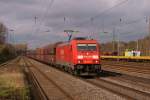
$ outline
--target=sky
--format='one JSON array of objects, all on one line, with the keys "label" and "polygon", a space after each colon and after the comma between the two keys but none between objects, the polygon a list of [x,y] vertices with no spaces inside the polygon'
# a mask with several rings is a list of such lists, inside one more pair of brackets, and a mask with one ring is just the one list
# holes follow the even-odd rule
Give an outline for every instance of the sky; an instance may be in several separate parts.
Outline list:
[{"label": "sky", "polygon": [[[150,0],[0,0],[0,22],[4,23],[7,26],[8,30],[15,30],[13,31],[9,31],[9,36],[8,38],[9,42],[18,43],[28,43],[29,47],[33,48],[40,47],[52,43],[59,41],[66,41],[68,38],[66,33],[64,33],[64,30],[74,30],[79,32],[73,35],[74,37],[79,36],[85,36],[92,37],[96,39],[102,43],[105,42],[112,41],[114,35],[116,40],[126,41],[135,40],[139,38],[143,38],[144,36],[148,35],[148,20],[150,16]],[[36,21],[34,20],[36,15]]]}]

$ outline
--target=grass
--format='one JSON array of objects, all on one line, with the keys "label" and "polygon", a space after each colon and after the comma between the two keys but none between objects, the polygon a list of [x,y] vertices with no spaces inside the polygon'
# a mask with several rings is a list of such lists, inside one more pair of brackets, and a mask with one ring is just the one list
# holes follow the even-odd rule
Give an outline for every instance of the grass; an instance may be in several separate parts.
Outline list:
[{"label": "grass", "polygon": [[5,100],[6,98],[12,100],[30,100],[29,95],[29,89],[28,87],[23,85],[23,86],[18,83],[15,80],[19,79],[15,77],[18,77],[18,74],[17,76],[10,74],[5,74],[7,75],[3,74],[5,75],[0,75],[0,99],[3,98]]}]

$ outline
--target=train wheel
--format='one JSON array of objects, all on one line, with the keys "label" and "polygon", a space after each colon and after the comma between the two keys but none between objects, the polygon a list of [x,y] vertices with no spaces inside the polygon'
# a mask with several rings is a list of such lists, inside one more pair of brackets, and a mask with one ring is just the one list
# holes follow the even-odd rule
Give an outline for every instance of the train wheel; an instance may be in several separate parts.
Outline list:
[{"label": "train wheel", "polygon": [[72,74],[73,76],[74,72],[69,66],[68,71],[68,72]]},{"label": "train wheel", "polygon": [[74,74],[75,76],[79,76],[79,70],[74,70]]},{"label": "train wheel", "polygon": [[65,65],[64,69],[67,73],[68,71],[68,67],[66,66]]},{"label": "train wheel", "polygon": [[65,70],[65,66],[61,66],[61,68],[64,72]]},{"label": "train wheel", "polygon": [[99,70],[97,73],[97,76],[100,76],[101,74],[101,72]]}]

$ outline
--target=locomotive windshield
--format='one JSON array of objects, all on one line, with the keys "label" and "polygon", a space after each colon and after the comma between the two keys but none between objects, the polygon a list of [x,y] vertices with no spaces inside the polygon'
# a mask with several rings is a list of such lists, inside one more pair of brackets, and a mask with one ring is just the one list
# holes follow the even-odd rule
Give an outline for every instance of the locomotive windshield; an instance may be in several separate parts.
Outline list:
[{"label": "locomotive windshield", "polygon": [[86,50],[87,51],[95,51],[96,49],[96,44],[77,44],[77,49],[80,51]]}]

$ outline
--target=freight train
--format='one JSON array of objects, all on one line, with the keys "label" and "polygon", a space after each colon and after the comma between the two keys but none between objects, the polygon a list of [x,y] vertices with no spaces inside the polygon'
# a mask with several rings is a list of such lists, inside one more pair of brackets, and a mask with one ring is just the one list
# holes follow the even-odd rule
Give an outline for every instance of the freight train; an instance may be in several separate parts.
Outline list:
[{"label": "freight train", "polygon": [[61,68],[68,72],[69,72],[75,75],[81,75],[79,76],[86,75],[96,75],[100,73],[101,71],[100,51],[100,46],[98,42],[96,40],[83,38],[75,38],[67,42],[60,42],[52,44],[49,45],[42,48],[39,48],[32,52],[28,53],[28,56],[37,60],[41,61],[45,63],[51,64],[53,66]]}]

